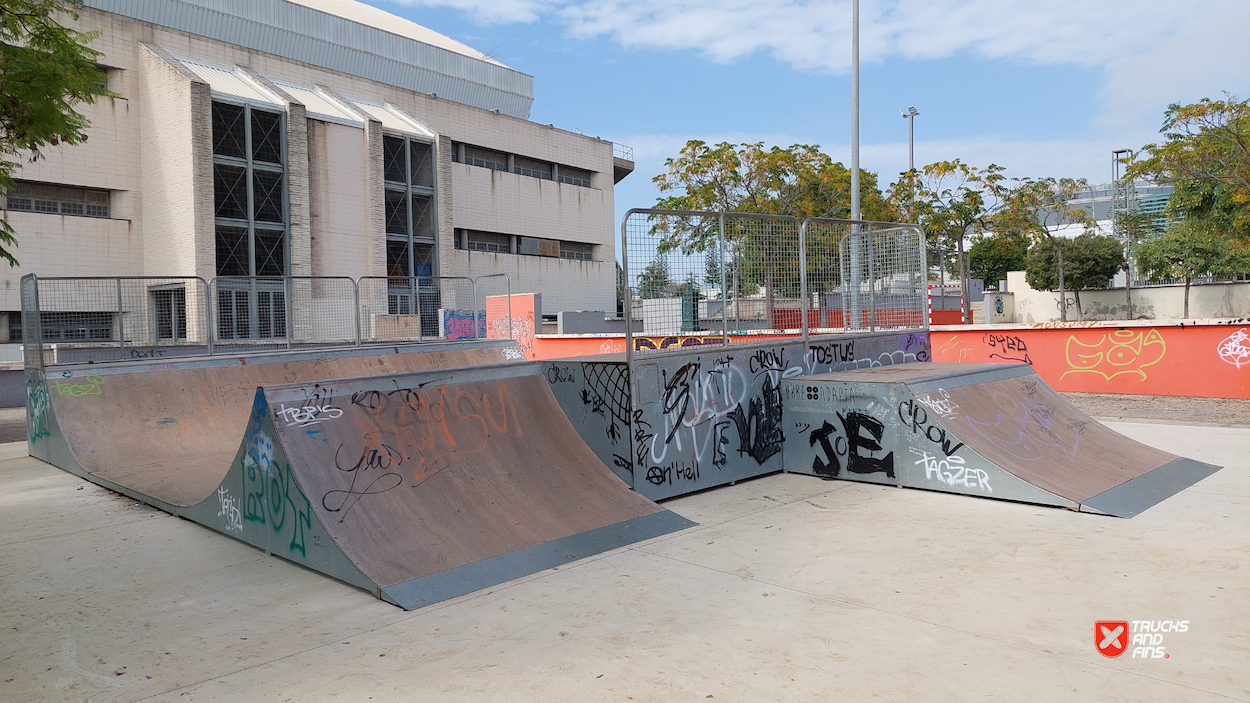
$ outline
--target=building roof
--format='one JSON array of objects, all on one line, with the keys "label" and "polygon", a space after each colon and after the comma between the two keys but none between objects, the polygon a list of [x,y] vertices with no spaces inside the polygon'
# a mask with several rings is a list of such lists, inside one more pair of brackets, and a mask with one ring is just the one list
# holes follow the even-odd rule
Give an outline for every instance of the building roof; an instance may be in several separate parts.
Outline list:
[{"label": "building roof", "polygon": [[533,100],[533,77],[508,67],[463,44],[417,24],[353,0],[84,0],[85,6],[350,75],[438,97],[527,120]]}]

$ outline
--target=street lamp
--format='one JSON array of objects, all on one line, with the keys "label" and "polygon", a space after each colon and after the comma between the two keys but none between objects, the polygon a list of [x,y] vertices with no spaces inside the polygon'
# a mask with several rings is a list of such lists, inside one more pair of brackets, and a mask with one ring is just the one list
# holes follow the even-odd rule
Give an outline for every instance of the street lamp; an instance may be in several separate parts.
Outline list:
[{"label": "street lamp", "polygon": [[914,107],[909,107],[907,111],[900,111],[903,118],[908,120],[909,124],[909,173],[914,171],[914,117],[919,116],[919,111]]}]

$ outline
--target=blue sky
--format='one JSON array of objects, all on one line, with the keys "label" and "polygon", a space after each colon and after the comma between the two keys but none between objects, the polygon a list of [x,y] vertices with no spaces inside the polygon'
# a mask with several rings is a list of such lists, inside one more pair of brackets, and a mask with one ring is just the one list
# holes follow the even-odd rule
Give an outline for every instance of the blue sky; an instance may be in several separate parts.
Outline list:
[{"label": "blue sky", "polygon": [[[861,165],[888,183],[907,167],[907,125],[898,110],[916,105],[916,166],[954,157],[979,166],[997,162],[1013,176],[1066,176],[1109,181],[1112,150],[1154,142],[1167,103],[1219,96],[1222,91],[1250,97],[1250,0],[1094,0],[861,0]],[[633,146],[637,170],[616,187],[617,212],[653,204],[657,195],[650,180],[688,139],[778,144],[815,143],[839,161],[850,162],[850,2],[765,2],[735,0],[409,0],[368,2],[463,42],[535,77],[535,100],[530,119]]]}]

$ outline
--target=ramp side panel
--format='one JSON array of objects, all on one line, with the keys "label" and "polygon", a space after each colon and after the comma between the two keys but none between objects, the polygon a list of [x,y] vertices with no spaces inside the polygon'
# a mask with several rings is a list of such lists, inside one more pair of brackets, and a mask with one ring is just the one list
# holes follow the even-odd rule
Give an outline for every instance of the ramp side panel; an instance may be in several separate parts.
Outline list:
[{"label": "ramp side panel", "polygon": [[865,378],[860,373],[827,375],[784,381],[783,387],[793,422],[785,451],[787,471],[842,479],[1064,507],[1075,509],[1077,504],[1030,485],[998,467],[965,444],[913,397],[904,384],[896,382],[868,383],[836,379]]},{"label": "ramp side panel", "polygon": [[210,528],[288,560],[380,595],[378,587],[362,574],[336,545],[313,510],[312,505],[277,436],[263,391],[258,388],[243,438],[228,472],[213,494],[199,504],[180,510],[180,514]]},{"label": "ramp side panel", "polygon": [[633,487],[635,483],[630,425],[631,414],[630,377],[627,364],[623,360],[555,360],[542,363],[542,368],[552,392],[570,422],[593,452],[627,485]]},{"label": "ramp side panel", "polygon": [[1177,456],[1139,443],[1115,432],[1078,410],[1055,392],[1039,377],[1032,375],[946,389],[937,388],[916,398],[939,398],[954,409],[951,417],[944,418],[943,424],[966,441],[988,460],[1028,483],[1077,503],[1083,503],[1093,497],[1175,460]]},{"label": "ramp side panel", "polygon": [[[313,508],[337,545],[369,579],[385,588],[663,510],[627,487],[597,459],[564,416],[537,364],[522,368],[500,368],[351,380],[326,386],[315,384],[268,389],[267,396],[278,437]],[[290,412],[305,406],[320,409],[310,416]]]}]

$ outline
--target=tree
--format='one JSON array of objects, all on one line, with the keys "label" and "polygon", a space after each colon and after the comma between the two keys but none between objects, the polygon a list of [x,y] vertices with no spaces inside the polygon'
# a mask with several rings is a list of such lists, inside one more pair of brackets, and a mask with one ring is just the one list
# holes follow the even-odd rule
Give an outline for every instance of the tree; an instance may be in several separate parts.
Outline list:
[{"label": "tree", "polygon": [[1094,230],[1095,222],[1091,214],[1068,203],[1089,186],[1083,179],[1015,179],[1012,186],[1003,193],[1004,207],[993,215],[996,231],[1025,234],[1034,242],[1049,241],[1055,260],[1056,283],[1060,298],[1061,321],[1067,321],[1067,311],[1065,269],[1065,247],[1058,244],[1062,231],[1075,226],[1082,226],[1086,234]]},{"label": "tree", "polygon": [[988,229],[990,219],[1002,205],[1004,194],[1002,168],[993,164],[982,169],[965,164],[958,159],[927,165],[917,174],[901,179],[892,189],[890,201],[899,204],[904,203],[930,239],[930,249],[946,248],[953,245],[958,253],[958,268],[962,291],[962,308],[966,316],[965,322],[971,322],[971,309],[969,303],[969,277],[965,254],[965,243],[968,236]]},{"label": "tree", "polygon": [[[77,0],[5,0],[0,5],[0,195],[7,195],[13,188],[13,175],[22,161],[38,159],[44,146],[77,145],[86,140],[87,119],[75,110],[76,104],[93,102],[96,96],[109,94],[100,85],[103,75],[95,63],[101,54],[86,46],[99,35],[99,31],[81,32],[61,26],[56,19],[62,16],[77,20],[75,9],[82,4]],[[12,266],[19,264],[8,248],[17,245],[16,234],[7,220],[0,220],[0,256]]]},{"label": "tree", "polygon": [[1073,239],[1044,239],[1031,247],[1028,253],[1026,267],[1026,279],[1030,286],[1042,290],[1055,290],[1058,282],[1058,264],[1060,258],[1055,251],[1056,244],[1062,251],[1067,285],[1074,293],[1079,320],[1083,314],[1080,298],[1080,290],[1105,288],[1112,277],[1125,266],[1123,245],[1113,237],[1086,232]]},{"label": "tree", "polygon": [[997,233],[991,236],[980,237],[973,242],[968,253],[970,277],[979,278],[987,283],[1004,280],[1008,272],[1024,270],[1029,243],[1027,238],[1009,233]]},{"label": "tree", "polygon": [[1169,104],[1161,131],[1164,135],[1164,142],[1144,146],[1140,157],[1127,168],[1127,176],[1176,184],[1176,207],[1183,210],[1187,219],[1204,219],[1217,215],[1227,228],[1226,234],[1237,240],[1237,245],[1244,247],[1250,244],[1250,101],[1238,101],[1236,97],[1226,93],[1223,100],[1204,99],[1191,105]]},{"label": "tree", "polygon": [[661,253],[657,255],[643,270],[638,277],[638,285],[639,297],[643,299],[658,298],[663,297],[670,284],[670,276],[667,256]]},{"label": "tree", "polygon": [[[850,170],[812,145],[765,148],[763,144],[711,144],[691,139],[678,157],[666,159],[666,171],[652,179],[662,194],[655,206],[662,209],[790,215],[802,220],[807,217],[849,218],[850,211]],[[799,280],[796,233],[785,227],[734,218],[726,223],[725,242],[729,295],[764,287],[770,319],[777,291],[797,294]],[[687,255],[716,248],[719,223],[701,218],[662,218],[658,225],[666,234],[660,246],[662,251],[680,250]],[[876,174],[861,170],[860,189],[862,218],[872,220],[891,220],[892,209],[878,189]],[[825,234],[809,239],[808,271],[837,271],[836,243],[812,241]],[[830,276],[815,276],[813,283],[821,287]]]},{"label": "tree", "polygon": [[1150,213],[1134,212],[1120,214],[1117,219],[1115,236],[1124,244],[1126,282],[1125,290],[1128,319],[1135,319],[1132,292],[1134,282],[1136,251],[1140,243],[1160,235],[1164,228],[1156,222],[1158,216]]},{"label": "tree", "polygon": [[1193,278],[1211,274],[1218,276],[1231,276],[1250,273],[1250,257],[1243,250],[1227,246],[1221,235],[1207,227],[1202,221],[1186,220],[1177,224],[1161,237],[1144,242],[1138,247],[1137,254],[1138,267],[1154,282],[1170,278],[1183,278],[1185,282],[1183,316],[1189,318],[1190,285]]}]

